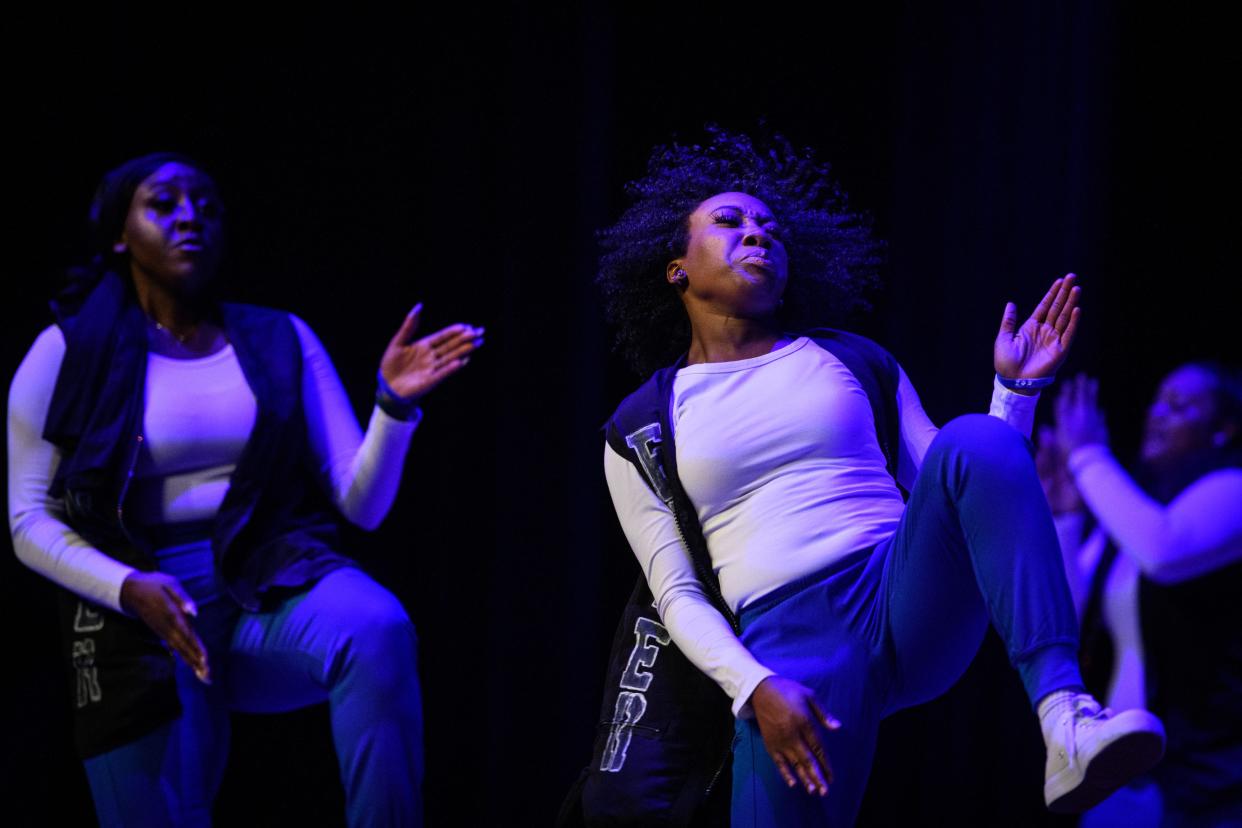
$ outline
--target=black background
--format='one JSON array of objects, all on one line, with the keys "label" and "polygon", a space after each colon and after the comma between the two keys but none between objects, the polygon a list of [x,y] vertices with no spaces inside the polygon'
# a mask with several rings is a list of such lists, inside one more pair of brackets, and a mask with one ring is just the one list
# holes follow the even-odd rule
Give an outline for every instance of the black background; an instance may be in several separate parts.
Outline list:
[{"label": "black background", "polygon": [[[410,305],[423,300],[427,329],[464,319],[487,327],[487,345],[469,368],[430,397],[397,504],[378,533],[351,536],[351,550],[404,600],[419,628],[427,723],[429,820],[436,825],[546,825],[589,752],[609,635],[636,570],[614,520],[600,474],[600,423],[637,380],[611,353],[592,281],[595,231],[620,211],[622,182],[639,174],[649,147],[677,135],[696,138],[705,122],[752,130],[760,118],[833,163],[838,178],[890,245],[883,287],[855,327],[885,343],[905,365],[935,422],[988,405],[991,343],[1005,299],[1028,311],[1055,275],[1081,273],[1085,325],[1067,368],[1099,374],[1119,454],[1134,450],[1144,404],[1167,369],[1194,356],[1238,360],[1236,313],[1226,293],[1239,279],[1238,51],[1225,19],[1104,0],[1084,3],[822,4],[814,14],[756,2],[742,6],[448,4],[380,14],[303,4],[277,15],[168,7],[81,12],[55,7],[11,13],[4,38],[8,213],[3,371],[10,374],[49,316],[45,306],[65,265],[81,258],[84,211],[100,174],[130,156],[170,148],[198,157],[223,188],[232,239],[228,297],[295,310],[320,334],[364,418],[380,351]],[[863,824],[1053,824],[1041,809],[1042,753],[1034,720],[997,643],[989,639],[971,671],[946,698],[886,723]],[[49,585],[4,555],[0,579],[5,635],[3,806],[5,824],[90,824],[90,800],[72,752]],[[277,717],[241,717],[217,814],[220,824],[338,824],[342,800],[323,708]]]}]

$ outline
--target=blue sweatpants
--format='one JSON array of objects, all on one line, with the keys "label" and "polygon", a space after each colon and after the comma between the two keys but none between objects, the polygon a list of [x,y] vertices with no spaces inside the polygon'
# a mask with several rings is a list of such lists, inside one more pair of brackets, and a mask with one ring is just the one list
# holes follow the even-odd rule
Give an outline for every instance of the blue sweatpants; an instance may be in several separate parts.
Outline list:
[{"label": "blue sweatpants", "polygon": [[214,683],[204,686],[178,658],[175,677],[183,715],[144,737],[84,762],[101,826],[210,826],[213,800],[223,777],[229,749],[229,709],[255,713],[285,711],[327,700],[350,826],[421,825],[423,758],[421,706],[414,629],[398,599],[364,573],[352,567],[333,571],[310,588],[261,613],[242,612],[226,598],[211,561],[209,544],[196,543],[158,553],[160,570],[175,575],[199,606],[195,627],[207,650]]},{"label": "blue sweatpants", "polygon": [[1078,628],[1052,520],[1024,438],[1008,424],[987,415],[970,415],[950,422],[931,443],[896,533],[873,550],[863,550],[814,575],[787,585],[742,611],[742,642],[766,666],[811,688],[825,711],[843,722],[839,731],[820,731],[835,778],[827,797],[808,795],[802,787],[787,788],[767,752],[754,719],[737,721],[734,747],[733,826],[851,826],[857,813],[871,767],[879,723],[884,716],[943,694],[963,674],[979,648],[989,620],[995,626],[1033,704],[1050,691],[1083,686],[1077,663]]}]

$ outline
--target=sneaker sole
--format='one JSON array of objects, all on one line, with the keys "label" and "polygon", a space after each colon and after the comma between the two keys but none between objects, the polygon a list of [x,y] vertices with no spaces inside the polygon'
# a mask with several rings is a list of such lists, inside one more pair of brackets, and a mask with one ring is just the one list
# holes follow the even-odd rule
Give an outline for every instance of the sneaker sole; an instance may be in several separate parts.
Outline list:
[{"label": "sneaker sole", "polygon": [[1133,731],[1119,737],[1100,750],[1083,772],[1070,768],[1049,780],[1044,788],[1049,810],[1055,813],[1081,814],[1105,799],[1127,782],[1154,767],[1163,755],[1165,742],[1160,722],[1149,714],[1150,729]]}]

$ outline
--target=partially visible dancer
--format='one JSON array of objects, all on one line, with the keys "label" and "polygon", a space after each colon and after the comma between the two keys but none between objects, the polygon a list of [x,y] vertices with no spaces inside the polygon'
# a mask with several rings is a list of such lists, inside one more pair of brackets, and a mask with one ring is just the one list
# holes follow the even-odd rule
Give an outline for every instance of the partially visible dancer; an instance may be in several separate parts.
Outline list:
[{"label": "partially visible dancer", "polygon": [[1148,412],[1139,463],[1133,476],[1111,455],[1096,382],[1081,375],[1068,383],[1056,399],[1055,426],[1041,430],[1038,464],[1054,512],[1071,587],[1083,622],[1083,653],[1087,685],[1117,711],[1146,707],[1162,717],[1169,737],[1166,758],[1148,778],[1122,790],[1083,818],[1083,825],[1095,828],[1112,825],[1213,828],[1242,825],[1242,379],[1237,372],[1215,363],[1188,363],[1165,377]]},{"label": "partially visible dancer", "polygon": [[338,532],[341,517],[367,529],[378,526],[394,501],[422,397],[463,366],[481,341],[482,330],[463,323],[417,339],[418,307],[407,316],[379,361],[377,404],[364,435],[327,353],[307,324],[287,312],[220,302],[214,289],[224,244],[223,210],[215,183],[196,163],[177,154],[157,154],[130,160],[103,177],[89,214],[95,256],[53,305],[56,324],[41,332],[12,380],[8,412],[9,516],[15,550],[24,563],[64,588],[61,610],[64,652],[74,674],[75,735],[102,826],[207,826],[229,752],[229,709],[269,713],[327,700],[350,825],[421,825],[422,719],[414,628],[399,601],[341,553]]},{"label": "partially visible dancer", "polygon": [[[838,330],[805,330],[849,309],[875,261],[875,243],[827,177],[827,169],[779,139],[767,147],[718,129],[703,146],[675,144],[653,152],[646,175],[628,187],[634,202],[606,232],[599,278],[622,349],[639,372],[660,369],[622,404],[608,426],[603,462],[614,506],[672,641],[730,697],[735,717],[732,816],[734,826],[850,825],[855,818],[872,762],[879,722],[887,715],[941,695],[962,675],[977,651],[989,621],[997,628],[1037,714],[1048,749],[1044,796],[1054,811],[1082,811],[1158,760],[1163,742],[1159,721],[1141,710],[1111,718],[1083,689],[1077,661],[1078,631],[1054,528],[1027,445],[1039,388],[1050,384],[1078,328],[1078,291],[1073,274],[1057,280],[1026,321],[1007,304],[994,345],[993,416],[966,415],[938,430],[929,420],[905,371],[876,343]],[[652,653],[662,633],[649,627],[623,686],[648,687],[660,665]],[[631,692],[618,727],[642,727],[643,703]],[[620,767],[621,747],[608,755]]]}]

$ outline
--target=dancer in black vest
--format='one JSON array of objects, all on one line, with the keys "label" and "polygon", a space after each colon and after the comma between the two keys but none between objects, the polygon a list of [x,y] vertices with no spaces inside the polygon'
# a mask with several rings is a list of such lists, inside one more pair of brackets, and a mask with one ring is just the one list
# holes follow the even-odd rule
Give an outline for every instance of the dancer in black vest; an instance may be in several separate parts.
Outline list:
[{"label": "dancer in black vest", "polygon": [[337,527],[341,516],[369,529],[380,523],[394,498],[422,396],[462,367],[481,342],[482,329],[459,324],[417,339],[418,307],[405,318],[379,363],[377,406],[364,436],[323,347],[305,323],[285,312],[219,302],[213,288],[223,249],[223,214],[215,183],[195,163],[179,155],[161,154],[130,160],[103,178],[90,213],[95,257],[53,306],[57,324],[41,333],[13,380],[9,411],[10,517],[15,549],[23,562],[63,586],[64,652],[73,672],[77,740],[102,825],[207,825],[228,752],[228,709],[280,710],[328,700],[351,825],[413,825],[421,822],[422,728],[414,630],[398,600],[340,553]]},{"label": "dancer in black vest", "polygon": [[1055,426],[1041,432],[1039,465],[1056,519],[1069,579],[1083,622],[1084,673],[1088,686],[1116,710],[1147,706],[1163,718],[1168,732],[1168,753],[1149,781],[1128,787],[1084,817],[1083,826],[1242,826],[1242,601],[1242,399],[1242,376],[1216,363],[1191,363],[1175,369],[1162,382],[1148,413],[1139,461],[1133,477],[1112,457],[1095,382],[1082,376],[1067,384],[1057,400]]},{"label": "dancer in black vest", "polygon": [[[643,178],[629,185],[634,204],[605,232],[600,277],[621,348],[641,372],[678,360],[667,374],[667,434],[647,428],[610,436],[604,464],[615,507],[672,641],[729,696],[736,719],[732,816],[734,825],[849,825],[862,798],[879,722],[887,714],[943,693],[973,658],[989,619],[1002,637],[1039,716],[1048,747],[1045,798],[1053,810],[1080,811],[1159,758],[1163,740],[1159,721],[1142,710],[1111,718],[1083,691],[1077,664],[1077,626],[1052,523],[1022,432],[1030,433],[1036,390],[1049,384],[1074,337],[1079,315],[1074,275],[1056,281],[1029,319],[1020,322],[1014,304],[1006,306],[994,348],[995,381],[992,414],[961,417],[938,432],[925,417],[908,377],[897,368],[898,446],[893,480],[867,384],[825,343],[792,332],[849,308],[876,261],[876,247],[860,217],[848,212],[822,166],[778,140],[760,148],[744,137],[716,129],[707,143],[657,148]],[[661,464],[676,475],[700,524],[711,566],[696,569],[678,514],[650,456],[659,441],[676,453]],[[642,728],[638,703],[627,705],[619,727]]]}]

